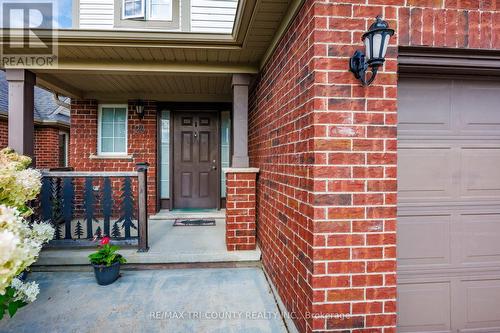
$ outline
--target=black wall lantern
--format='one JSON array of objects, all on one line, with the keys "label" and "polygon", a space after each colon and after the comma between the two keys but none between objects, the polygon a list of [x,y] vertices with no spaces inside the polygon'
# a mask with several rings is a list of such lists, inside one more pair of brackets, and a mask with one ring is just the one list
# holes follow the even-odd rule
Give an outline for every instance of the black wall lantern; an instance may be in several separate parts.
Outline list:
[{"label": "black wall lantern", "polygon": [[[390,38],[394,34],[394,30],[388,28],[388,23],[382,20],[380,16],[377,16],[375,22],[370,26],[369,31],[363,34],[362,39],[365,45],[365,54],[358,50],[354,54],[350,59],[350,69],[354,74],[354,76],[362,82],[363,86],[367,86],[371,84],[375,78],[379,67],[384,63],[386,53]],[[366,72],[370,66],[372,74],[370,78],[366,81]]]},{"label": "black wall lantern", "polygon": [[139,117],[142,120],[144,117],[144,102],[140,99],[136,101],[135,105],[135,109],[136,113]]}]

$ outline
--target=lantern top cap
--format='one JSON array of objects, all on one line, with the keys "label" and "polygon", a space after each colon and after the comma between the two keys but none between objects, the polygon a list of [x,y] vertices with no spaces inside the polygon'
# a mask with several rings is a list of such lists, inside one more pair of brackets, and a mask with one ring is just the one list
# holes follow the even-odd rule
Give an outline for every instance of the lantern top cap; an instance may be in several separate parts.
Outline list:
[{"label": "lantern top cap", "polygon": [[390,35],[392,36],[394,34],[394,30],[389,28],[389,26],[387,22],[383,20],[382,19],[380,15],[376,16],[376,21],[372,24],[367,32],[363,34],[362,39],[364,39],[369,35],[371,35],[377,32],[386,32]]}]

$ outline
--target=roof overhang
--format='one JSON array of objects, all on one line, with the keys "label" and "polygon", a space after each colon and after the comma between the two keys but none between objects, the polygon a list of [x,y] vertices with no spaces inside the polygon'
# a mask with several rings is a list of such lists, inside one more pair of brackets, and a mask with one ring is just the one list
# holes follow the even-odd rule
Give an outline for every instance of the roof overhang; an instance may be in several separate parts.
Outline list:
[{"label": "roof overhang", "polygon": [[[149,31],[75,30],[57,30],[58,66],[53,68],[31,66],[26,67],[37,74],[37,84],[55,92],[74,98],[97,98],[103,95],[124,96],[133,94],[164,99],[180,95],[176,89],[160,94],[154,91],[149,91],[139,82],[144,81],[173,80],[182,85],[185,76],[191,76],[191,80],[196,80],[195,84],[203,86],[204,81],[217,80],[220,87],[225,87],[225,91],[212,95],[208,91],[186,92],[187,97],[191,94],[205,96],[209,99],[218,99],[229,94],[227,82],[222,82],[220,77],[230,80],[231,74],[238,73],[256,74],[262,68],[303,3],[303,0],[240,0],[239,2],[232,34],[194,33]],[[131,76],[137,76],[137,86],[131,89]],[[113,79],[106,79],[102,76],[108,76]]]},{"label": "roof overhang", "polygon": [[[70,130],[70,124],[66,122],[57,120],[42,120],[38,118],[34,118],[34,125],[37,127],[51,127],[66,131]],[[0,111],[0,120],[8,121],[8,113],[4,111]]]}]

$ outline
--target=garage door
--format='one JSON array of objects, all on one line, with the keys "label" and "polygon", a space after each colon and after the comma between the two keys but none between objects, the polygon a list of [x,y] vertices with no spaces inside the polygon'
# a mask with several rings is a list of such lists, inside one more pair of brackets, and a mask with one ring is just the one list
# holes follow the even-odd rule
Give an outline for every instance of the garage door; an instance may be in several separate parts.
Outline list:
[{"label": "garage door", "polygon": [[500,332],[500,82],[419,78],[401,78],[399,87],[398,166],[399,200],[398,207],[398,332]]}]

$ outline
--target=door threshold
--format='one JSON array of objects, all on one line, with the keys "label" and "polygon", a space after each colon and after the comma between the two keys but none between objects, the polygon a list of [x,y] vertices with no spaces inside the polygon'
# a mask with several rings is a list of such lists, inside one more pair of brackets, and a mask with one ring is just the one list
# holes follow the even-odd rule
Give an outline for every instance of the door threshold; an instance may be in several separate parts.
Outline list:
[{"label": "door threshold", "polygon": [[225,209],[218,210],[216,209],[175,209],[173,210],[160,210],[157,214],[150,216],[150,219],[155,220],[164,220],[187,219],[221,219],[225,219],[225,215],[226,213]]}]

